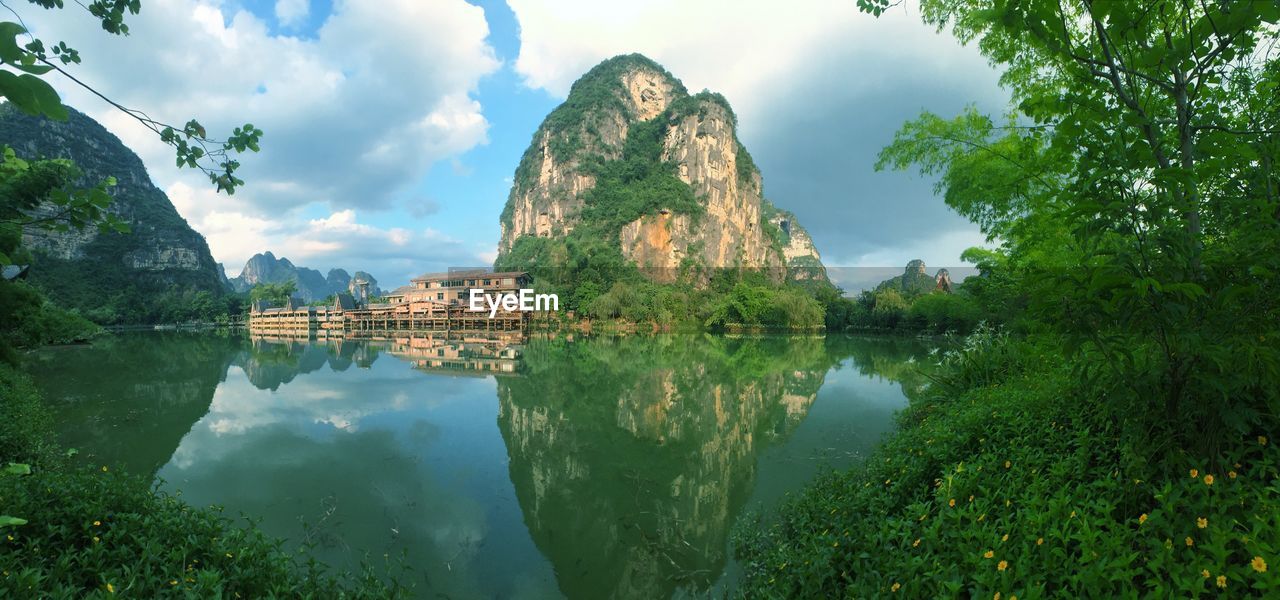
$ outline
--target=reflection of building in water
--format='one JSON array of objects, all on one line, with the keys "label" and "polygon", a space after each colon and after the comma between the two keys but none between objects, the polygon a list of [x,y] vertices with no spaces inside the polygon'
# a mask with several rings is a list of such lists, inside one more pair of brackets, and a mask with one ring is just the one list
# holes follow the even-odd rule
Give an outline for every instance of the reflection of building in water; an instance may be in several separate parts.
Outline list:
[{"label": "reflection of building in water", "polygon": [[494,335],[490,337],[471,336],[451,338],[428,336],[395,338],[389,342],[388,353],[413,363],[416,368],[429,372],[508,375],[516,373],[521,352],[520,337]]},{"label": "reflection of building in water", "polygon": [[332,370],[343,371],[353,365],[366,369],[384,353],[410,363],[416,368],[435,373],[489,375],[510,375],[518,372],[525,336],[519,332],[417,332],[393,336],[356,332],[325,331],[308,333],[304,331],[260,333],[255,331],[250,334],[250,351],[238,362],[253,383],[260,388],[273,389],[292,380],[297,374],[311,372],[327,364]]},{"label": "reflection of building in water", "polygon": [[533,539],[556,567],[562,592],[571,598],[658,598],[671,596],[677,589],[706,590],[725,567],[729,530],[754,486],[757,455],[767,445],[788,435],[803,418],[830,366],[817,339],[815,352],[806,352],[804,340],[791,339],[776,345],[767,340],[725,341],[721,344],[666,344],[650,340],[595,341],[577,344],[531,343],[526,350],[526,377],[499,381],[499,426],[507,442],[512,480]]}]

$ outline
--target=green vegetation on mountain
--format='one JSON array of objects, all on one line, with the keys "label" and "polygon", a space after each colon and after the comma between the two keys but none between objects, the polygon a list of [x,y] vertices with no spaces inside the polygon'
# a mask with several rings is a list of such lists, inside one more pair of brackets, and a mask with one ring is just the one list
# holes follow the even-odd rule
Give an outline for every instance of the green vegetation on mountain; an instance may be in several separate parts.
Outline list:
[{"label": "green vegetation on mountain", "polygon": [[[17,152],[4,162],[31,161],[36,165],[64,165],[61,173],[45,173],[42,180],[59,193],[73,194],[75,189],[91,189],[103,182],[101,202],[90,219],[68,220],[59,204],[47,203],[21,209],[36,222],[24,226],[29,242],[24,244],[23,263],[30,262],[29,281],[57,303],[101,324],[174,322],[211,319],[230,311],[221,273],[201,235],[190,228],[162,191],[151,182],[139,158],[99,124],[74,109],[67,108],[67,120],[63,122],[23,114],[12,105],[0,105],[0,146],[9,145]],[[94,220],[109,219],[110,227],[80,227]]]},{"label": "green vegetation on mountain", "polygon": [[[689,118],[728,121],[714,125],[735,147],[737,185],[757,196],[760,220],[743,226],[763,232],[773,262],[783,269],[783,247],[790,240],[772,220],[782,212],[760,196],[758,168],[736,135],[737,118],[725,97],[708,91],[692,94],[661,66],[638,54],[608,59],[576,81],[566,101],[547,116],[517,168],[511,196],[500,218],[511,245],[500,253],[494,267],[503,270],[529,270],[539,290],[557,292],[569,309],[586,316],[697,328],[737,326],[809,330],[822,325],[822,307],[798,287],[791,288],[761,269],[743,268],[741,249],[735,264],[709,265],[701,255],[705,243],[674,239],[673,244],[689,243],[677,266],[651,268],[628,258],[622,246],[621,232],[646,217],[687,218],[687,230],[703,227],[708,202],[681,178],[672,156],[672,132]],[[550,225],[550,236],[516,231],[515,208],[519,199],[531,194],[545,194],[541,202],[558,205],[564,220]],[[647,77],[650,87],[638,93],[625,82]],[[635,102],[651,102],[646,120],[636,113]],[[590,183],[583,189],[566,186],[563,181],[574,177]],[[683,235],[665,224],[668,237]],[[719,242],[742,245],[742,240],[726,239]],[[815,254],[806,265],[821,265]],[[548,180],[545,168],[558,171]]]}]

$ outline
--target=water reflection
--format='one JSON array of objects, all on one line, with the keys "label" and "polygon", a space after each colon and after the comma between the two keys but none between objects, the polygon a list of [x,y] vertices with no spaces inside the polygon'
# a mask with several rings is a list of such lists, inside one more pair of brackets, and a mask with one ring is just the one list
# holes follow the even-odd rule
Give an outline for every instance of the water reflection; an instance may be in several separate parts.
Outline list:
[{"label": "water reflection", "polygon": [[64,439],[101,461],[123,463],[133,471],[156,474],[194,504],[218,504],[259,517],[269,533],[318,544],[323,560],[347,568],[365,556],[406,553],[423,594],[462,597],[661,597],[708,589],[727,570],[729,531],[745,506],[767,505],[810,480],[820,467],[852,465],[891,425],[891,413],[904,402],[902,389],[919,387],[907,365],[926,349],[916,341],[843,338],[734,338],[703,336],[576,340],[425,336],[377,339],[249,337],[203,334],[119,335],[91,347],[40,352],[32,370],[59,410]]}]

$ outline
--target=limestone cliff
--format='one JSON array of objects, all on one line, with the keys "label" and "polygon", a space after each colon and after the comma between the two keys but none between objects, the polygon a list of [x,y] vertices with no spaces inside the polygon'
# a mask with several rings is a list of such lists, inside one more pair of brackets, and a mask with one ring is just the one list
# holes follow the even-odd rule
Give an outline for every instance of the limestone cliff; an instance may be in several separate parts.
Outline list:
[{"label": "limestone cliff", "polygon": [[799,281],[829,281],[820,255],[807,231],[799,223],[794,214],[781,210],[776,210],[767,218],[781,233],[782,254],[787,266],[788,278]]},{"label": "limestone cliff", "polygon": [[84,173],[79,185],[90,186],[112,175],[118,182],[110,191],[115,200],[109,209],[131,226],[128,234],[102,233],[91,227],[81,231],[59,232],[35,228],[24,230],[23,245],[36,256],[30,277],[60,303],[96,315],[107,300],[116,299],[120,302],[104,320],[129,319],[115,310],[131,310],[134,304],[144,305],[158,294],[176,291],[180,293],[202,291],[221,295],[223,288],[221,271],[212,257],[205,239],[186,223],[163,192],[152,183],[140,159],[117,138],[95,121],[71,108],[68,120],[63,122],[28,116],[6,104],[0,104],[0,145],[10,145],[21,158],[69,158]]},{"label": "limestone cliff", "polygon": [[949,293],[951,286],[949,273],[946,269],[942,269],[934,276],[929,276],[924,262],[918,258],[908,262],[902,275],[891,278],[882,282],[876,287],[877,291],[892,289],[907,297],[912,297],[932,292],[936,289],[940,289]]},{"label": "limestone cliff", "polygon": [[344,269],[331,269],[327,275],[322,275],[320,271],[295,265],[288,258],[282,257],[277,258],[271,251],[262,253],[256,254],[249,259],[237,277],[229,279],[229,284],[235,291],[242,292],[248,291],[259,283],[281,283],[293,280],[296,286],[295,296],[309,302],[322,299],[341,292],[355,292],[357,281],[363,280],[370,284],[369,293],[376,296],[381,294],[376,278],[364,271],[356,271],[353,276]]},{"label": "limestone cliff", "polygon": [[539,239],[558,241],[580,239],[606,243],[654,280],[673,280],[692,272],[704,274],[715,268],[766,269],[776,281],[782,278],[790,265],[807,267],[803,279],[826,278],[817,252],[806,234],[788,240],[778,222],[802,232],[792,215],[778,210],[763,196],[762,176],[736,134],[737,119],[724,97],[708,92],[690,95],[681,83],[658,64],[637,54],[612,58],[595,67],[575,83],[566,101],[545,119],[521,161],[502,217],[498,265],[517,268],[565,258]]}]

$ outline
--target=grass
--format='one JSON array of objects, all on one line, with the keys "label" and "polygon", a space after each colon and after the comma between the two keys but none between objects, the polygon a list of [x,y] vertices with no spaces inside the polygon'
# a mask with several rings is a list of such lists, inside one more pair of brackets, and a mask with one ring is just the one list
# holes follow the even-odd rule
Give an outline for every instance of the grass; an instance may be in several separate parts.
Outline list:
[{"label": "grass", "polygon": [[110,466],[77,464],[72,452],[57,447],[52,432],[52,419],[29,378],[14,368],[0,362],[0,465],[23,465],[0,474],[0,598],[89,598],[134,597],[215,598],[313,597],[334,598],[381,598],[405,596],[408,592],[384,574],[398,570],[392,557],[383,557],[378,568],[369,563],[357,574],[334,574],[303,551],[286,551],[282,540],[267,537],[252,523],[236,523],[216,508],[195,508],[174,496],[154,490],[149,481],[119,472]]},{"label": "grass", "polygon": [[900,428],[863,467],[826,476],[782,507],[773,520],[740,528],[737,553],[747,569],[740,593],[753,597],[964,597],[1005,599],[1103,597],[1275,597],[1280,583],[1275,570],[1280,549],[1280,513],[1278,499],[1280,453],[1266,436],[1237,439],[1215,457],[1194,457],[1180,452],[1156,456],[1126,442],[1128,422],[1099,410],[1105,400],[1083,394],[1052,340],[1014,340],[979,331],[986,339],[944,358],[933,385],[900,414]]}]

